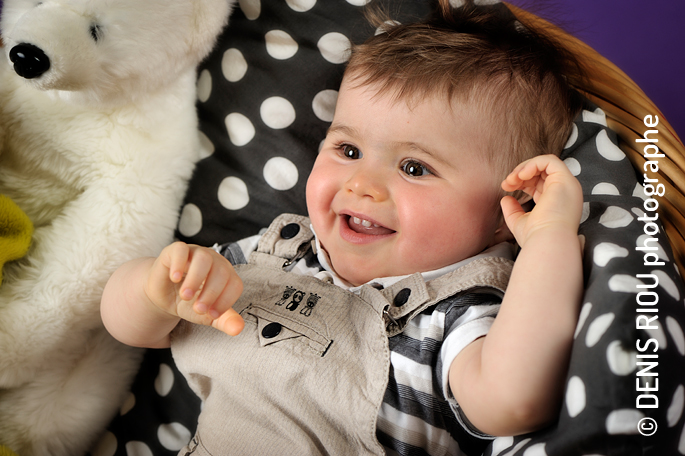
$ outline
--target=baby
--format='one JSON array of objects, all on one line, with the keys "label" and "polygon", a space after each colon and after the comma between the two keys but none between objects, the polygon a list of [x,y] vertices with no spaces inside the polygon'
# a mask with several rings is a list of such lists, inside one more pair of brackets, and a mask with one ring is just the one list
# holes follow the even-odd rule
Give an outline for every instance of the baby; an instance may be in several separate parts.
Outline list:
[{"label": "baby", "polygon": [[[109,332],[125,344],[154,348],[171,346],[177,365],[204,403],[197,434],[181,454],[406,454],[421,449],[428,454],[480,454],[491,436],[526,433],[547,425],[558,413],[582,291],[581,247],[577,237],[582,205],[581,186],[555,154],[562,150],[581,100],[566,84],[567,56],[544,37],[516,22],[503,5],[453,9],[443,0],[440,12],[422,23],[392,26],[353,50],[340,90],[334,117],[307,183],[308,218],[288,214],[278,217],[264,234],[213,249],[179,243],[168,246],[157,258],[142,258],[123,265],[109,280],[102,299],[102,317]],[[513,264],[512,235],[521,249]],[[531,198],[536,204],[528,213],[520,204]]]}]

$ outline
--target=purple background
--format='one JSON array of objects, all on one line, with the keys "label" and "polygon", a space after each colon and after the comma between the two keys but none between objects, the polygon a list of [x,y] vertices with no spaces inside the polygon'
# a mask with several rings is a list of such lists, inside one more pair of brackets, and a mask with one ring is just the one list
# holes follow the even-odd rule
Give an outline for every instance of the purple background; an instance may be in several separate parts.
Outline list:
[{"label": "purple background", "polygon": [[685,0],[654,0],[650,1],[624,0],[508,0],[513,4],[532,11],[556,24],[587,43],[615,64],[634,80],[662,112],[682,141],[685,139]]},{"label": "purple background", "polygon": [[584,41],[613,62],[633,79],[661,110],[681,138],[685,138],[685,52],[685,0],[654,0],[650,1],[628,0],[509,0],[514,4],[526,8],[555,23]]}]

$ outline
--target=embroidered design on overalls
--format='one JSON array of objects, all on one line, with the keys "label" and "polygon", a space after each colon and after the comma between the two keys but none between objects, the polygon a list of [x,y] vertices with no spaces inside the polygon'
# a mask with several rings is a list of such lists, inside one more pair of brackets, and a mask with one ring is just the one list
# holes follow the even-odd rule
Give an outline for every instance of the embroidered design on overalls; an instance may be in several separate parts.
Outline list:
[{"label": "embroidered design on overalls", "polygon": [[315,306],[321,297],[319,295],[312,293],[311,292],[309,296],[307,299],[306,303],[306,307],[301,310],[300,313],[301,314],[307,317],[309,317],[311,314]]},{"label": "embroidered design on overalls", "polygon": [[298,290],[297,290],[292,297],[292,300],[286,307],[287,310],[294,311],[298,308],[304,297],[306,293],[302,291]]},{"label": "embroidered design on overalls", "polygon": [[[305,291],[302,291],[290,286],[286,286],[285,290],[283,291],[281,299],[273,304],[277,306],[282,306],[289,300],[291,301],[286,305],[286,309],[294,312],[297,310],[307,294]],[[307,317],[311,316],[315,306],[321,297],[315,293],[310,293],[305,303],[305,307],[300,310],[300,314],[301,314]]]},{"label": "embroidered design on overalls", "polygon": [[284,305],[287,300],[291,297],[296,290],[295,288],[288,286],[286,286],[286,288],[283,293],[282,297],[279,301],[275,303],[275,305],[280,306]]}]

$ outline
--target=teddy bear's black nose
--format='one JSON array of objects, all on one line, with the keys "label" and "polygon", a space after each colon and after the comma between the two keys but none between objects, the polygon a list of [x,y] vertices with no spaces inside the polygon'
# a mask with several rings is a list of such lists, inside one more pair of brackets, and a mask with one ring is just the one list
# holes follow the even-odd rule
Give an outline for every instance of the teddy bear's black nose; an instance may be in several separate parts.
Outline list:
[{"label": "teddy bear's black nose", "polygon": [[41,49],[34,45],[26,43],[22,43],[15,46],[11,49],[9,54],[11,62],[14,64],[14,70],[18,75],[27,79],[32,79],[38,77],[47,72],[50,67],[50,61],[46,54]]}]

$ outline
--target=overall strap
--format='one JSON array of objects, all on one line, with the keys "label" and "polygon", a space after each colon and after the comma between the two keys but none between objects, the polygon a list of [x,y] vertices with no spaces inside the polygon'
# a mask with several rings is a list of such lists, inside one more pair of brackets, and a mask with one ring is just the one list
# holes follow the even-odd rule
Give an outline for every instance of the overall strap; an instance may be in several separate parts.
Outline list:
[{"label": "overall strap", "polygon": [[253,264],[280,269],[288,266],[304,256],[312,246],[314,235],[310,228],[310,222],[308,217],[292,214],[282,214],[275,219],[260,239],[256,250],[250,255],[249,262]]},{"label": "overall strap", "polygon": [[385,309],[387,336],[393,336],[403,331],[409,321],[429,307],[460,293],[469,291],[478,290],[495,295],[500,299],[503,295],[513,267],[513,261],[498,257],[487,257],[474,260],[456,270],[426,283],[418,272],[382,290],[376,291],[384,296],[389,306]]}]

